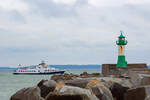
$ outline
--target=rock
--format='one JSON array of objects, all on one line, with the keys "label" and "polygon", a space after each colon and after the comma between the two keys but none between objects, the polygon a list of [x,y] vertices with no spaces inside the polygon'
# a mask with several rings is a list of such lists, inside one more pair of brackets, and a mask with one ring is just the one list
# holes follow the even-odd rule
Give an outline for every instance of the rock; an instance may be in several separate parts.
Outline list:
[{"label": "rock", "polygon": [[116,98],[118,100],[124,100],[124,95],[127,91],[129,88],[130,87],[125,87],[120,84],[115,82],[110,81],[106,83],[105,82],[105,86],[109,88],[114,98]]},{"label": "rock", "polygon": [[20,90],[13,95],[11,96],[10,100],[44,100],[40,95],[40,91],[39,87],[31,87],[27,88],[24,88]]},{"label": "rock", "polygon": [[65,84],[65,83],[60,81],[60,82],[57,83],[55,90],[56,91],[60,90]]},{"label": "rock", "polygon": [[99,73],[93,73],[89,75],[91,75],[91,77],[99,77],[103,76]]},{"label": "rock", "polygon": [[53,75],[52,77],[51,75],[51,80],[53,80],[57,82],[60,81],[64,81],[65,79],[63,75]]},{"label": "rock", "polygon": [[[77,87],[69,86],[64,85],[64,87],[63,85],[60,89],[59,87],[59,90],[55,91],[55,93],[54,94],[58,96],[69,97],[64,100],[73,100],[68,98],[71,96],[72,95],[78,96],[78,98],[81,98],[81,96],[88,98],[86,99],[79,99],[82,100],[98,100],[98,99],[95,95],[94,96],[90,90]],[[46,98],[46,100],[51,100],[51,94],[49,94]],[[60,100],[62,100],[61,98]]]},{"label": "rock", "polygon": [[[106,85],[106,87],[108,87],[109,89],[110,85],[112,85],[112,83],[118,83],[118,84],[121,84],[123,87],[129,87],[130,88],[134,87],[134,84],[131,81],[130,79],[124,79],[124,78],[100,77],[100,78],[95,78],[97,80],[103,83],[103,84]],[[108,86],[107,86],[108,85]]]},{"label": "rock", "polygon": [[88,72],[84,72],[79,75],[81,76],[87,76],[88,74]]},{"label": "rock", "polygon": [[37,86],[40,88],[41,92],[41,97],[45,98],[50,92],[53,92],[56,87],[56,82],[53,80],[48,80],[50,81],[46,80],[41,80],[38,84]]},{"label": "rock", "polygon": [[72,80],[77,77],[80,77],[78,75],[74,74],[71,73],[71,74],[58,75],[53,75],[51,78],[51,80],[55,80],[57,82],[67,80]]},{"label": "rock", "polygon": [[84,78],[91,77],[100,77],[102,75],[99,73],[94,73],[90,74],[86,72],[84,72],[80,74],[80,77]]},{"label": "rock", "polygon": [[146,86],[143,86],[135,88],[134,88],[127,90],[127,91],[124,97],[125,99],[123,100],[144,100],[149,98],[150,94],[150,85]]},{"label": "rock", "polygon": [[137,88],[139,86],[150,85],[150,75],[146,74],[140,74],[133,72],[134,73],[130,74],[131,76],[131,80]]},{"label": "rock", "polygon": [[45,99],[48,100],[90,100],[87,96],[82,94],[83,95],[71,95],[67,94],[69,95],[65,94],[66,95],[61,94],[57,95],[59,94],[52,94],[52,93]]},{"label": "rock", "polygon": [[150,100],[150,96],[146,97],[146,99],[144,100]]},{"label": "rock", "polygon": [[74,86],[82,88],[85,88],[89,81],[90,80],[82,79],[74,79],[76,80],[71,80],[65,81],[65,84],[70,86]]},{"label": "rock", "polygon": [[90,82],[86,85],[90,87],[91,87],[95,85],[104,86],[104,84],[97,80],[90,80]]},{"label": "rock", "polygon": [[49,81],[47,80],[41,80],[37,85],[38,87],[42,86],[44,82]]},{"label": "rock", "polygon": [[120,83],[119,81],[118,83],[124,87],[131,88],[135,87],[134,86],[134,85],[131,81],[130,79],[121,79]]},{"label": "rock", "polygon": [[98,99],[101,100],[113,100],[113,97],[109,89],[104,86],[105,85],[100,82],[96,80],[92,80],[87,84],[87,88],[89,88],[93,93],[94,94],[95,94]]}]

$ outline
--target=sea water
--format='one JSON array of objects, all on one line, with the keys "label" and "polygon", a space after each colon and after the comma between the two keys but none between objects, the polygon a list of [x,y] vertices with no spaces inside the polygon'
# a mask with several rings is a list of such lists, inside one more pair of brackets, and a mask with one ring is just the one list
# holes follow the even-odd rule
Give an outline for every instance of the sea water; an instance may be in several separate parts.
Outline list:
[{"label": "sea water", "polygon": [[[0,100],[9,100],[11,96],[12,95],[18,91],[19,90],[26,87],[31,87],[36,85],[39,81],[43,79],[48,80],[51,78],[51,75],[14,75],[13,76],[12,71],[0,71]],[[99,69],[70,69],[66,71],[68,72],[66,73],[82,74],[80,73],[87,71],[85,72],[92,73],[99,73],[102,71]]]}]

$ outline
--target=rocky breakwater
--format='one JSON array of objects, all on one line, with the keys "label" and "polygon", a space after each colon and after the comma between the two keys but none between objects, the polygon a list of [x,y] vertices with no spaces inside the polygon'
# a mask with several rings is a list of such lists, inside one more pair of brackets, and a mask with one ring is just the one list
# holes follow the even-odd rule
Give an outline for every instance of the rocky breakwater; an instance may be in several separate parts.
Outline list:
[{"label": "rocky breakwater", "polygon": [[[135,77],[130,78],[126,78],[120,77],[122,78],[114,77],[103,77],[101,74],[97,73],[89,74],[86,72],[81,73],[83,74],[78,75],[74,74],[54,75],[52,76],[50,80],[42,80],[36,85],[32,87],[26,88],[24,88],[16,92],[15,94],[11,96],[10,100],[150,100],[150,89],[149,82],[146,82],[146,86],[145,84],[142,83],[149,80],[148,76],[142,76],[137,78],[141,78],[141,80],[137,81],[135,81]],[[138,83],[138,85],[137,86],[137,82],[142,82],[140,83],[142,84]],[[144,78],[142,77],[146,77],[146,79],[142,80]]]}]

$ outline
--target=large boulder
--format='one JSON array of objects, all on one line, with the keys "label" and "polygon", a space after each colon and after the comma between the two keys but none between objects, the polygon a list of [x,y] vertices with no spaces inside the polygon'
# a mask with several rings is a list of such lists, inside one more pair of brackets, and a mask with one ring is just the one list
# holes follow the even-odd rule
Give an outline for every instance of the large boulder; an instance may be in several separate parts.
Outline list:
[{"label": "large boulder", "polygon": [[65,87],[65,83],[61,81],[59,82],[58,82],[54,91],[55,92],[56,92],[62,88],[64,85]]},{"label": "large boulder", "polygon": [[104,86],[104,84],[96,80],[92,80],[87,84],[87,88],[91,90],[93,94],[97,95],[95,96],[100,100],[113,100],[113,97],[109,89]]},{"label": "large boulder", "polygon": [[87,96],[82,94],[81,95],[71,94],[73,95],[67,94],[60,94],[50,93],[46,99],[47,100],[90,100]]},{"label": "large boulder", "polygon": [[116,83],[123,85],[122,86],[131,88],[135,86],[134,85],[131,81],[130,79],[120,78],[106,77],[100,77],[98,78],[94,78],[97,80],[101,82],[105,85],[106,84],[107,85],[108,84],[112,85],[111,84],[115,82]]},{"label": "large boulder", "polygon": [[125,99],[123,100],[148,100],[150,95],[150,85],[146,86],[143,86],[135,88],[134,88],[127,90],[127,91],[124,97]]},{"label": "large boulder", "polygon": [[73,74],[72,73],[70,74],[58,75],[53,75],[51,78],[51,80],[55,80],[56,82],[68,80],[72,80],[77,77],[79,77],[79,75]]},{"label": "large boulder", "polygon": [[145,100],[150,100],[150,96],[147,96]]},{"label": "large boulder", "polygon": [[141,74],[134,72],[133,72],[129,75],[131,75],[131,80],[137,88],[139,86],[150,85],[150,75],[146,74]]},{"label": "large boulder", "polygon": [[85,79],[74,79],[76,80],[71,80],[65,81],[65,84],[70,86],[74,86],[82,88],[85,88],[86,86],[89,82],[89,80]]},{"label": "large boulder", "polygon": [[119,82],[115,82],[117,83],[123,86],[123,87],[132,88],[134,87],[134,85],[131,81],[130,79],[123,79],[125,78],[121,79],[121,81]]},{"label": "large boulder", "polygon": [[[64,97],[66,98],[64,100],[76,100],[74,99],[73,99],[74,97],[75,96],[77,98],[83,98],[78,100],[98,100],[98,98],[93,94],[92,93],[90,90],[77,87],[70,86],[62,85],[62,87],[58,88],[57,91],[54,92],[56,93],[52,94],[56,97],[57,95],[57,98]],[[46,100],[51,100],[51,98],[54,98],[51,93],[46,97]],[[88,99],[83,99],[84,97]],[[70,96],[74,96],[73,97],[72,97]],[[69,99],[71,98],[72,98],[72,99]],[[62,100],[61,98],[60,100]]]},{"label": "large boulder", "polygon": [[109,81],[105,83],[105,87],[106,85],[107,89],[108,87],[111,92],[114,98],[118,100],[124,100],[124,95],[127,91],[129,88],[130,87],[126,87],[122,86],[123,85],[112,81]]},{"label": "large boulder", "polygon": [[13,95],[11,96],[10,100],[44,100],[40,95],[40,91],[39,87],[35,87],[37,86],[34,87],[24,88],[20,90]]},{"label": "large boulder", "polygon": [[42,80],[36,85],[40,88],[41,92],[41,97],[45,98],[50,92],[53,92],[56,87],[56,82],[53,80]]}]

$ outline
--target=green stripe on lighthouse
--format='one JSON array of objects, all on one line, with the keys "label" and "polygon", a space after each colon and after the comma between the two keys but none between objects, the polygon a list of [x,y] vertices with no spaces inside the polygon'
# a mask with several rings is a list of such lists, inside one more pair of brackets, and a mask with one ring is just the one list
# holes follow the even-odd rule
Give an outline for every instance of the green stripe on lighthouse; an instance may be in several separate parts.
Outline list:
[{"label": "green stripe on lighthouse", "polygon": [[127,61],[125,60],[125,56],[118,56],[117,67],[127,67]]}]

